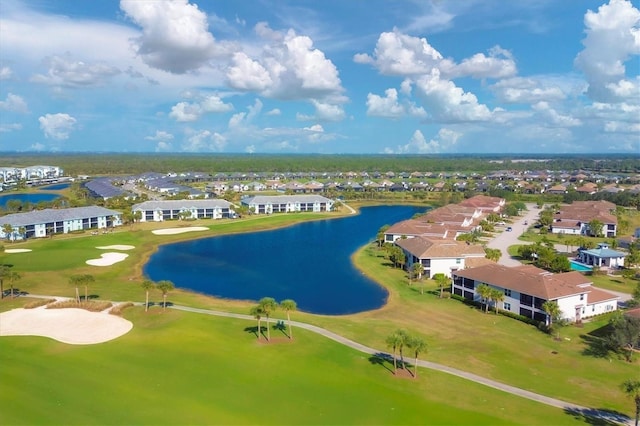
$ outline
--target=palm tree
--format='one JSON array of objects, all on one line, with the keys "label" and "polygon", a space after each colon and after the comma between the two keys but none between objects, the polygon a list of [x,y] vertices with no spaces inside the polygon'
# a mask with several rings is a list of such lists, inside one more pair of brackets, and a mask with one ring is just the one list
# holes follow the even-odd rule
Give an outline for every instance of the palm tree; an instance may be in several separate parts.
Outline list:
[{"label": "palm tree", "polygon": [[418,357],[420,353],[426,352],[427,348],[427,344],[422,338],[418,337],[414,337],[409,339],[408,345],[412,350],[414,354],[415,359],[414,368],[414,378],[418,377],[417,376],[417,369]]},{"label": "palm tree", "polygon": [[498,309],[499,303],[504,301],[505,297],[505,295],[503,291],[499,289],[495,288],[491,290],[491,298],[495,303],[495,307],[494,305],[496,316],[498,313]]},{"label": "palm tree", "polygon": [[13,226],[10,224],[6,223],[2,225],[2,230],[5,235],[8,241],[12,242]]},{"label": "palm tree", "polygon": [[7,274],[6,277],[9,279],[11,291],[11,296],[13,299],[14,295],[13,282],[21,279],[22,277],[18,272],[10,270]]},{"label": "palm tree", "polygon": [[174,289],[175,285],[171,281],[165,280],[161,280],[163,281],[159,281],[156,285],[156,288],[160,290],[162,292],[163,298],[163,310],[167,309],[166,308],[166,300],[168,292]]},{"label": "palm tree", "polygon": [[276,310],[278,306],[277,302],[273,298],[269,297],[263,297],[259,302],[260,307],[261,307],[263,312],[266,317],[267,327],[267,341],[270,341],[270,332],[269,319],[271,314]]},{"label": "palm tree", "polygon": [[438,274],[434,274],[433,278],[436,282],[437,283],[439,288],[440,288],[440,298],[443,298],[443,294],[444,288],[449,282],[449,280],[447,276],[443,273],[436,273]]},{"label": "palm tree", "polygon": [[492,289],[489,285],[483,283],[483,284],[478,285],[476,289],[476,293],[481,297],[485,306],[485,313],[488,312],[488,307],[489,301],[491,297],[491,293]]},{"label": "palm tree", "polygon": [[292,339],[292,331],[290,317],[290,312],[292,311],[296,311],[297,309],[297,305],[295,301],[291,299],[286,299],[280,302],[280,307],[286,312],[287,316],[288,325],[289,331],[289,339]]},{"label": "palm tree", "polygon": [[400,365],[403,370],[405,365],[404,361],[403,352],[404,347],[409,345],[410,338],[406,331],[401,329],[399,329],[394,333],[397,337],[397,347],[400,357]]},{"label": "palm tree", "polygon": [[633,380],[629,379],[622,383],[621,387],[625,394],[633,399],[635,403],[635,426],[638,426],[640,418],[640,380]]},{"label": "palm tree", "polygon": [[561,312],[557,301],[548,300],[542,304],[542,309],[547,315],[548,327],[551,328],[553,324],[554,320],[555,320],[560,316]]},{"label": "palm tree", "polygon": [[18,232],[22,239],[26,239],[26,228],[22,226],[18,228]]},{"label": "palm tree", "polygon": [[75,299],[76,303],[80,303],[79,288],[79,287],[82,283],[82,279],[83,281],[82,275],[76,274],[75,275],[71,275],[69,278],[69,284],[75,287]]},{"label": "palm tree", "polygon": [[142,281],[141,286],[146,293],[145,306],[145,312],[149,311],[148,310],[149,302],[149,294],[150,290],[156,288],[156,284],[151,280],[147,278]]},{"label": "palm tree", "polygon": [[250,315],[254,316],[258,322],[257,331],[257,336],[258,340],[260,339],[261,331],[261,322],[262,316],[264,312],[261,305],[255,305],[257,306],[252,307],[250,311]]},{"label": "palm tree", "polygon": [[419,262],[417,262],[412,264],[409,274],[410,277],[413,277],[418,280],[421,279],[424,269],[423,265]]},{"label": "palm tree", "polygon": [[81,283],[84,285],[85,289],[85,302],[89,301],[88,300],[88,287],[89,283],[94,283],[95,279],[92,275],[88,274],[83,274],[82,277]]},{"label": "palm tree", "polygon": [[394,374],[396,374],[397,370],[397,366],[396,355],[398,347],[400,343],[401,338],[396,331],[387,337],[386,342],[388,347],[392,349],[393,362],[394,366]]},{"label": "palm tree", "polygon": [[10,270],[9,266],[5,265],[0,265],[0,298],[4,298],[4,290],[3,285],[5,277],[9,274]]}]

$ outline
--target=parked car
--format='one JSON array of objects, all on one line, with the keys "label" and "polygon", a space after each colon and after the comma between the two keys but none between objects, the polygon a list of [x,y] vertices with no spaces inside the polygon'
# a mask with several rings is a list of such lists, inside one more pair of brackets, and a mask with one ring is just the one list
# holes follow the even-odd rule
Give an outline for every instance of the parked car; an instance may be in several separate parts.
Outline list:
[{"label": "parked car", "polygon": [[512,231],[512,227],[510,226],[506,228],[506,231],[511,232]]}]

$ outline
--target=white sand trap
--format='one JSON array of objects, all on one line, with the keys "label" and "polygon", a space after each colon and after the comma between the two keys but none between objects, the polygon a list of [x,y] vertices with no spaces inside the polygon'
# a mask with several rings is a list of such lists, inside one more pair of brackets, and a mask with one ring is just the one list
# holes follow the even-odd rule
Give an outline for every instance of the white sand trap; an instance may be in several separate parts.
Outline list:
[{"label": "white sand trap", "polygon": [[196,226],[196,227],[174,228],[170,228],[155,230],[152,231],[153,234],[158,235],[167,235],[178,234],[195,231],[205,231],[209,229],[206,227],[200,227]]},{"label": "white sand trap", "polygon": [[122,253],[109,252],[101,255],[101,258],[97,259],[91,259],[86,261],[87,264],[94,266],[110,266],[125,259],[130,255]]},{"label": "white sand trap", "polygon": [[97,249],[106,250],[131,250],[135,248],[135,246],[129,245],[110,245],[108,246],[100,246],[96,247]]},{"label": "white sand trap", "polygon": [[5,249],[4,253],[21,253],[30,252],[33,250],[29,249]]},{"label": "white sand trap", "polygon": [[119,337],[130,331],[133,326],[131,322],[120,317],[103,312],[95,313],[76,308],[54,309],[45,309],[45,306],[33,309],[16,309],[6,312],[0,313],[0,336],[39,336],[48,337],[64,343],[81,345],[102,343]]}]

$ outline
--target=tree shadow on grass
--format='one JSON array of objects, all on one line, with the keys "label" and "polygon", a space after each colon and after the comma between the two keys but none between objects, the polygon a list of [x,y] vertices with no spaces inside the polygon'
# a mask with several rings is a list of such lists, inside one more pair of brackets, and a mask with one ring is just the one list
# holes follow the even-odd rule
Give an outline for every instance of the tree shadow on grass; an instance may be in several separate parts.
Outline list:
[{"label": "tree shadow on grass", "polygon": [[589,356],[597,358],[605,358],[609,357],[610,353],[610,349],[607,344],[607,343],[603,338],[586,334],[579,335],[586,346],[581,353],[584,355]]},{"label": "tree shadow on grass", "polygon": [[393,373],[392,368],[387,364],[393,363],[393,359],[390,355],[383,353],[375,353],[368,358],[369,362],[373,365],[377,365],[381,366],[391,373]]},{"label": "tree shadow on grass", "polygon": [[264,332],[266,328],[267,327],[261,326],[259,331],[257,325],[255,326],[251,326],[243,328],[245,332],[252,334],[258,339],[263,336],[266,340],[266,337]]},{"label": "tree shadow on grass", "polygon": [[278,320],[272,327],[273,330],[279,331],[287,337],[289,338],[290,337],[287,332],[287,328],[285,322],[281,320]]},{"label": "tree shadow on grass", "polygon": [[589,408],[585,409],[577,409],[568,407],[564,409],[565,414],[572,416],[577,420],[581,421],[587,424],[598,426],[618,426],[622,424],[628,424],[631,420],[629,417],[622,413],[613,410],[603,409],[593,409]]}]

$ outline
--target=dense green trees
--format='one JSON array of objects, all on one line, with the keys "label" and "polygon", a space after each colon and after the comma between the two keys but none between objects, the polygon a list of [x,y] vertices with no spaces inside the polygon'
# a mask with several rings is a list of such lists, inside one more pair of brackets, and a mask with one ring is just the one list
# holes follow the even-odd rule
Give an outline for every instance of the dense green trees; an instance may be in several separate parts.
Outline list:
[{"label": "dense green trees", "polygon": [[629,397],[633,399],[635,406],[635,426],[638,426],[640,419],[640,380],[635,380],[629,379],[621,384],[621,388],[625,394]]},{"label": "dense green trees", "polygon": [[607,342],[610,349],[623,355],[628,362],[632,362],[634,352],[633,348],[640,346],[640,319],[622,314],[621,312],[617,312],[611,319],[609,323],[612,332],[607,337]]}]

